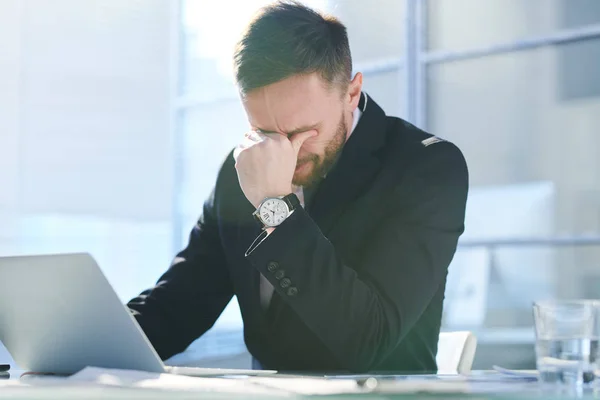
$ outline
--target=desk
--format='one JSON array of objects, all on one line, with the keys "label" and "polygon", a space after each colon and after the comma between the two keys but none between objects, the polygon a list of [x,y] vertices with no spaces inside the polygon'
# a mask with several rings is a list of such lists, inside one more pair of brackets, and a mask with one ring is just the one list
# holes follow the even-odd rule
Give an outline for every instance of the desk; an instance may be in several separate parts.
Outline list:
[{"label": "desk", "polygon": [[[0,380],[0,398],[29,399],[119,399],[125,398],[130,399],[194,399],[215,398],[224,399],[303,398],[308,396],[290,392],[286,393],[275,390],[269,393],[257,391],[240,392],[236,393],[231,391],[222,393],[203,387],[176,389],[167,382],[167,386],[140,387],[112,385],[95,382],[74,381],[69,378],[33,377],[23,377],[15,370],[9,380]],[[433,393],[393,393],[393,385],[386,385],[385,383],[412,381],[416,386],[446,379],[450,383],[454,379],[450,377],[422,376],[412,376],[378,377],[381,383],[380,390],[366,391],[349,394],[316,395],[307,397],[341,400],[352,399],[440,399],[450,397],[454,399],[488,398],[492,399],[548,399],[597,398],[598,394],[589,389],[578,393],[548,390],[542,391],[537,383],[517,381],[500,383],[492,377],[496,374],[488,372],[474,372],[471,383],[467,383],[467,393],[442,392],[437,390]],[[295,375],[279,375],[268,379],[281,381],[283,387],[291,381],[302,384],[314,384],[318,378],[322,383],[343,380],[339,377],[329,379]],[[266,378],[192,378],[171,376],[181,380],[193,380],[199,382],[217,381],[235,384],[249,381],[253,384]],[[490,381],[484,381],[488,376]]]}]

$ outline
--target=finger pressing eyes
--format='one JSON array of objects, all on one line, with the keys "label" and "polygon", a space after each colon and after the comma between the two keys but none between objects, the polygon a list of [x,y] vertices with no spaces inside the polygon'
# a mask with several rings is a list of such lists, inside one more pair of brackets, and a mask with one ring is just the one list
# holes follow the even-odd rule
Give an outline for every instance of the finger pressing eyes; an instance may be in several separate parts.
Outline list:
[{"label": "finger pressing eyes", "polygon": [[253,131],[249,131],[244,134],[244,138],[253,142],[259,142],[263,140],[263,138],[260,133]]}]

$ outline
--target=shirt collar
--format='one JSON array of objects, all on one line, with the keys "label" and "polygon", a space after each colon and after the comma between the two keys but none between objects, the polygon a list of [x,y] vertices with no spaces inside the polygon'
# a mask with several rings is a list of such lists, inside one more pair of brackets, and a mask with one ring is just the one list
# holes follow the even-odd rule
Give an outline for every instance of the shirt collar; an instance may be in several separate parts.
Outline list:
[{"label": "shirt collar", "polygon": [[355,129],[358,124],[359,120],[360,119],[362,115],[362,111],[361,111],[358,106],[354,111],[353,114],[353,123],[352,128],[348,136],[347,140]]}]

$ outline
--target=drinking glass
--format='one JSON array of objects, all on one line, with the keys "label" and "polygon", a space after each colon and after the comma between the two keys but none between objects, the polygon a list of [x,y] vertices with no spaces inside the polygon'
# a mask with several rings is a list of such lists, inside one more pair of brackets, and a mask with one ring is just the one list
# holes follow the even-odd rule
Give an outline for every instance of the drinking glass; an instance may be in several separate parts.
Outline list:
[{"label": "drinking glass", "polygon": [[580,385],[589,384],[596,379],[598,370],[600,325],[600,301],[594,300],[580,300],[558,301],[549,301],[535,302],[533,307],[535,324],[536,342],[535,346],[537,367],[541,382],[545,384],[559,384]]}]

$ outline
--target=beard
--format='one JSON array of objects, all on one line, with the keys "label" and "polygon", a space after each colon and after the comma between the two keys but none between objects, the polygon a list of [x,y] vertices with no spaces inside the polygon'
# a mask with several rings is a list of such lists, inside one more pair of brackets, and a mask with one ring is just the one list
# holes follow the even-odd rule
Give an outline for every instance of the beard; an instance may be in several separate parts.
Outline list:
[{"label": "beard", "polygon": [[342,114],[335,133],[333,137],[326,146],[323,155],[311,154],[297,161],[297,166],[301,166],[307,164],[310,169],[309,173],[304,175],[294,174],[292,182],[295,186],[310,187],[316,184],[326,176],[337,160],[341,152],[346,141],[347,132],[348,132],[346,121],[343,114]]}]

